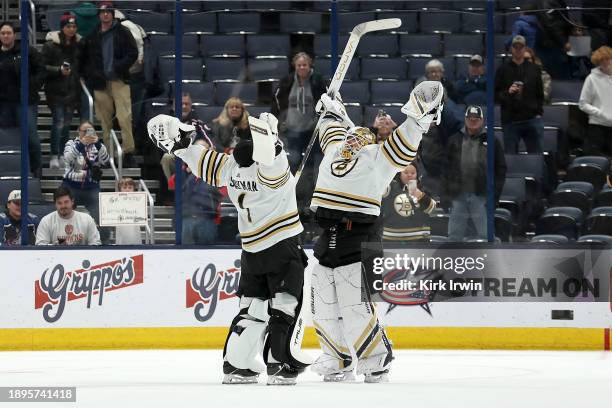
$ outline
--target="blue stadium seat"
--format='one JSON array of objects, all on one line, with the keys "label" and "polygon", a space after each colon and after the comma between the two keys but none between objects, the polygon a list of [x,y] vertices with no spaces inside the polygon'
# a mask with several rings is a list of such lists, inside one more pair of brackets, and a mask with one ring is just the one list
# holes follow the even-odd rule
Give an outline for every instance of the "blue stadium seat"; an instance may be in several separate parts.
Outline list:
[{"label": "blue stadium seat", "polygon": [[247,74],[244,58],[218,58],[210,57],[208,58],[204,58],[205,72],[205,77],[206,81],[232,80],[243,81]]},{"label": "blue stadium seat", "polygon": [[[382,106],[367,105],[364,109],[364,126],[371,126],[373,123],[378,113]],[[397,123],[401,123],[404,119],[406,115],[401,112],[401,106],[385,106],[384,109],[386,114],[390,115],[393,120]]]},{"label": "blue stadium seat", "polygon": [[246,46],[247,56],[251,57],[262,56],[280,56],[289,57],[291,53],[291,48],[289,35],[285,34],[275,35],[260,35],[254,34],[246,36]]},{"label": "blue stadium seat", "polygon": [[583,221],[583,213],[579,208],[571,207],[553,207],[545,210],[544,214],[537,220],[535,233],[536,235],[549,234],[562,235],[573,241],[578,237],[578,233]]},{"label": "blue stadium seat", "polygon": [[[182,92],[186,92],[190,94],[192,102],[201,104],[210,105],[214,105],[214,90],[213,83],[209,82],[202,82],[198,83],[182,83]],[[171,89],[171,95],[173,94]]]},{"label": "blue stadium seat", "polygon": [[612,235],[612,207],[608,206],[606,207],[600,207],[594,208],[588,216],[585,222],[585,231],[589,234],[601,234]]},{"label": "blue stadium seat", "polygon": [[374,12],[360,12],[358,13],[340,13],[338,16],[338,27],[339,33],[350,33],[355,26],[361,23],[374,20],[376,19]]},{"label": "blue stadium seat", "polygon": [[286,76],[289,71],[289,66],[287,58],[262,59],[258,59],[248,58],[248,76],[251,81],[263,81],[278,80]]},{"label": "blue stadium seat", "polygon": [[583,156],[575,159],[569,166],[567,170],[566,181],[583,181],[591,183],[597,193],[604,185],[609,169],[609,161],[607,157],[599,156]]},{"label": "blue stadium seat", "polygon": [[582,210],[583,214],[587,214],[591,205],[590,201],[594,191],[592,184],[580,181],[561,182],[550,196],[548,201],[554,206],[576,207]]},{"label": "blue stadium seat", "polygon": [[495,208],[494,221],[495,236],[499,238],[503,242],[509,242],[511,238],[513,227],[513,220],[511,211],[505,208]]},{"label": "blue stadium seat", "polygon": [[568,238],[564,235],[552,234],[545,234],[541,235],[538,235],[534,236],[531,240],[531,242],[536,243],[547,243],[564,244],[569,242]]},{"label": "blue stadium seat", "polygon": [[408,69],[408,65],[405,58],[370,58],[366,57],[361,59],[361,71],[360,75],[361,79],[365,79],[369,80],[374,79],[385,79],[402,80],[407,78]]},{"label": "blue stadium seat", "polygon": [[[0,179],[0,206],[4,208],[9,194],[12,190],[21,190],[21,177],[9,177]],[[36,178],[28,178],[28,202],[43,202],[40,180]]]},{"label": "blue stadium seat", "polygon": [[341,91],[342,99],[344,103],[358,103],[364,105],[368,103],[370,95],[369,85],[369,81],[345,81],[342,85]]},{"label": "blue stadium seat", "polygon": [[503,54],[507,54],[511,53],[506,49],[506,42],[509,38],[509,36],[505,34],[495,34],[494,37],[494,51],[496,55]]},{"label": "blue stadium seat", "polygon": [[230,3],[223,1],[201,1],[200,3],[202,11],[221,11],[230,8],[231,5],[231,9],[236,10],[245,9],[245,1],[233,1]]},{"label": "blue stadium seat", "polygon": [[499,207],[507,209],[513,214],[513,219],[517,220],[525,216],[524,211],[527,202],[526,185],[524,177],[506,177],[499,202]]},{"label": "blue stadium seat", "polygon": [[420,13],[421,31],[425,33],[439,32],[442,33],[456,33],[461,31],[461,26],[460,13],[458,12],[429,11]]},{"label": "blue stadium seat", "polygon": [[322,31],[321,15],[317,13],[293,12],[282,12],[280,15],[280,31],[284,33],[310,33],[317,34]]},{"label": "blue stadium seat", "polygon": [[[13,177],[21,175],[21,153],[0,153],[0,177],[5,177],[9,176]],[[4,148],[2,145],[0,148]]]},{"label": "blue stadium seat", "polygon": [[246,6],[245,4],[246,9],[251,10],[268,11],[275,10],[273,11],[284,10],[291,10],[291,1],[246,1]]},{"label": "blue stadium seat", "polygon": [[593,234],[585,235],[581,236],[578,240],[578,242],[583,243],[589,243],[604,244],[608,246],[612,246],[612,236],[610,235],[611,231],[608,235],[598,234]]},{"label": "blue stadium seat", "polygon": [[239,34],[233,35],[228,35],[222,34],[220,35],[205,35],[201,36],[200,49],[202,55],[208,57],[218,57],[222,56],[231,57],[242,57],[246,55],[245,46],[245,42],[244,35]]},{"label": "blue stadium seat", "polygon": [[391,103],[398,104],[404,104],[408,101],[413,84],[412,81],[403,80],[405,81],[371,81],[370,88],[371,89],[370,96],[370,103],[374,105],[387,104]]},{"label": "blue stadium seat", "polygon": [[194,111],[195,111],[198,118],[208,124],[212,123],[213,119],[217,118],[224,108],[223,106],[210,106],[198,105],[193,107]]},{"label": "blue stadium seat", "polygon": [[21,131],[20,127],[0,127],[0,150],[21,150]]},{"label": "blue stadium seat", "polygon": [[211,34],[217,32],[217,18],[215,13],[207,12],[203,12],[201,13],[184,13],[182,17],[183,21],[183,30],[184,34]]},{"label": "blue stadium seat", "polygon": [[524,177],[527,183],[528,198],[535,199],[541,195],[542,191],[547,191],[552,187],[547,185],[545,160],[543,154],[506,154],[505,157],[507,167],[506,174],[507,177]]},{"label": "blue stadium seat", "polygon": [[397,0],[396,1],[390,0],[385,0],[387,1],[381,0],[383,1],[360,1],[360,11],[385,11],[401,10],[406,8],[406,2]]},{"label": "blue stadium seat", "polygon": [[361,38],[357,50],[356,55],[362,57],[372,56],[389,57],[393,57],[399,54],[397,34],[381,34],[379,35],[367,35]]},{"label": "blue stadium seat", "polygon": [[520,16],[520,12],[519,12],[515,10],[510,10],[503,13],[504,21],[504,29],[505,33],[510,34],[512,33],[512,28],[514,23],[518,18]]},{"label": "blue stadium seat", "polygon": [[445,55],[449,56],[458,54],[467,55],[471,55],[475,54],[484,55],[484,49],[483,36],[480,34],[453,34],[451,35],[444,35],[444,41]]},{"label": "blue stadium seat", "polygon": [[[175,35],[150,35],[151,43],[151,48],[153,53],[159,57],[168,56],[174,57],[176,48],[175,43]],[[183,56],[198,56],[198,38],[195,36],[183,36],[182,39]]]},{"label": "blue stadium seat", "polygon": [[165,34],[172,33],[172,24],[171,15],[169,14],[141,11],[142,12],[135,11],[128,14],[130,20],[139,25],[148,33]]},{"label": "blue stadium seat", "polygon": [[[404,11],[393,11],[391,12],[377,12],[377,19],[397,18],[401,19],[402,23],[400,27],[396,29],[397,32],[406,33],[415,33],[419,31],[418,18],[418,12]],[[408,5],[412,4],[409,1]]]},{"label": "blue stadium seat", "polygon": [[360,104],[360,106],[354,106],[348,105],[350,106],[346,106],[347,113],[353,122],[356,126],[370,126],[366,124],[365,125],[364,120],[363,108]]},{"label": "blue stadium seat", "polygon": [[28,205],[28,212],[37,216],[41,219],[43,217],[55,211],[56,211],[55,206],[54,204],[50,203],[33,203]]},{"label": "blue stadium seat", "polygon": [[466,10],[462,16],[461,27],[461,31],[464,33],[481,32],[485,32],[487,28],[486,14],[486,10],[482,9],[478,9],[474,10]]},{"label": "blue stadium seat", "polygon": [[[182,77],[183,81],[187,80],[196,81],[202,81],[202,58],[182,58]],[[175,79],[175,58],[159,58],[159,65],[160,77],[162,84]]]},{"label": "blue stadium seat", "polygon": [[217,16],[218,18],[218,31],[221,33],[257,33],[261,30],[260,13],[254,12],[219,12]]},{"label": "blue stadium seat", "polygon": [[561,131],[566,132],[569,126],[569,106],[565,105],[543,105],[543,120],[545,126],[550,126],[559,128]]},{"label": "blue stadium seat", "polygon": [[[316,35],[314,39],[314,53],[316,57],[331,57],[331,40],[330,35]],[[348,41],[349,35],[338,35],[338,55],[342,55],[341,54]]]},{"label": "blue stadium seat", "polygon": [[262,105],[258,106],[249,106],[245,109],[249,112],[249,116],[259,117],[260,114],[266,112],[270,112],[270,106],[265,105]]},{"label": "blue stadium seat", "polygon": [[552,82],[551,91],[551,102],[570,102],[577,103],[579,100],[582,88],[582,81],[570,80],[559,80],[557,79]]},{"label": "blue stadium seat", "polygon": [[227,100],[231,97],[239,97],[245,104],[254,104],[257,102],[258,94],[258,88],[256,83],[234,82],[218,82],[216,85],[216,101],[217,105],[224,105]]},{"label": "blue stadium seat", "polygon": [[612,206],[612,188],[609,187],[611,186],[606,185],[602,190],[598,192],[593,201],[593,207]]},{"label": "blue stadium seat", "polygon": [[399,37],[399,51],[401,56],[424,55],[430,55],[434,57],[438,56],[442,54],[442,43],[440,34],[401,34]]},{"label": "blue stadium seat", "polygon": [[448,236],[448,232],[449,214],[444,212],[444,210],[440,208],[436,208],[430,215],[428,222],[430,226],[431,230],[431,235],[446,237]]},{"label": "blue stadium seat", "polygon": [[[331,65],[331,59],[326,57],[318,57],[315,62],[315,70],[322,75],[324,79],[329,80],[333,74],[332,74],[330,69]],[[349,81],[359,80],[359,59],[354,58],[351,62],[345,76],[345,80]]]}]

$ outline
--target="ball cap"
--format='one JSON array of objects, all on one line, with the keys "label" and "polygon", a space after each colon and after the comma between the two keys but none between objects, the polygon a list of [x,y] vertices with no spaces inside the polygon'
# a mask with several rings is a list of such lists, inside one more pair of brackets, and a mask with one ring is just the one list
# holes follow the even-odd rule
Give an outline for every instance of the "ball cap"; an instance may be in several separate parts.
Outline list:
[{"label": "ball cap", "polygon": [[483,59],[481,55],[476,54],[471,56],[469,62],[470,64],[474,63],[483,64]]},{"label": "ball cap", "polygon": [[65,12],[61,17],[60,22],[60,27],[62,28],[69,24],[76,24],[76,19],[74,15],[69,12]]},{"label": "ball cap", "polygon": [[522,44],[524,47],[526,44],[526,40],[524,36],[520,35],[516,35],[512,40],[512,45],[517,44]]},{"label": "ball cap", "polygon": [[20,202],[21,198],[21,191],[19,190],[14,190],[9,193],[7,201],[8,202],[19,200]]},{"label": "ball cap", "polygon": [[98,10],[100,11],[104,10],[108,10],[112,11],[115,8],[113,2],[111,1],[102,1],[99,3]]},{"label": "ball cap", "polygon": [[475,118],[479,118],[479,119],[484,117],[482,108],[478,106],[474,105],[469,105],[471,106],[468,106],[465,113],[465,117]]}]

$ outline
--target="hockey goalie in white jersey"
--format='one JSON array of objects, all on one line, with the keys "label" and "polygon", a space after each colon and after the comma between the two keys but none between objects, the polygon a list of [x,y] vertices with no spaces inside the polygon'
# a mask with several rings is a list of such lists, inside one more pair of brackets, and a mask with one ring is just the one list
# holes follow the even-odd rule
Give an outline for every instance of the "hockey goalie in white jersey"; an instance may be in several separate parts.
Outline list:
[{"label": "hockey goalie in white jersey", "polygon": [[354,126],[348,117],[340,99],[332,99],[324,93],[316,108],[323,115],[319,129],[319,140],[324,156],[320,165],[318,177],[311,204],[317,222],[323,231],[315,245],[315,256],[319,261],[312,273],[313,316],[314,324],[323,353],[310,368],[323,376],[325,381],[343,381],[354,378],[353,371],[356,366],[357,374],[364,374],[366,383],[386,381],[393,355],[390,342],[378,320],[375,305],[369,301],[369,291],[362,292],[367,272],[361,258],[361,243],[381,241],[379,217],[383,193],[395,175],[406,167],[415,157],[422,137],[433,121],[439,121],[442,108],[443,86],[438,82],[424,81],[412,91],[409,101],[401,109],[408,117],[383,144],[376,144],[376,139],[368,128]]},{"label": "hockey goalie in white jersey", "polygon": [[[277,136],[277,120],[272,114],[263,113],[257,127],[252,124],[253,141],[240,141],[231,156],[191,143],[191,134],[195,128],[167,115],[159,115],[148,122],[149,136],[159,148],[180,158],[191,168],[193,173],[209,184],[218,187],[227,186],[230,199],[239,212],[238,225],[242,243],[241,272],[238,293],[240,297],[240,311],[231,325],[224,349],[224,383],[257,383],[258,374],[267,369],[268,384],[295,384],[297,375],[311,362],[301,351],[301,339],[304,333],[303,320],[300,315],[306,257],[297,237],[303,230],[298,215],[295,192],[295,180],[289,169],[287,157]],[[254,162],[254,158],[265,161]]]}]

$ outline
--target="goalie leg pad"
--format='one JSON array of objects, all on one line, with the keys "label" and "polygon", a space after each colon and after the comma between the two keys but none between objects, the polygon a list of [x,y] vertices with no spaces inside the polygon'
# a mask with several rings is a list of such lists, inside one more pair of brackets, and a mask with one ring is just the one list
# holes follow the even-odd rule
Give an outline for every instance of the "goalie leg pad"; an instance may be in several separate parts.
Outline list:
[{"label": "goalie leg pad", "polygon": [[315,329],[323,354],[313,363],[312,370],[318,374],[325,376],[352,370],[352,356],[344,337],[337,295],[333,277],[333,269],[317,264],[313,270],[311,283],[312,287],[311,292],[312,300],[311,304]]},{"label": "goalie leg pad", "polygon": [[363,283],[363,265],[359,262],[335,268],[333,272],[336,290],[338,294],[339,310],[342,317],[345,338],[351,345],[358,359],[357,368],[358,375],[387,370],[393,357],[391,345],[382,326],[379,322],[375,305],[369,301],[369,297],[366,291],[367,286]]},{"label": "goalie leg pad", "polygon": [[267,307],[267,302],[260,299],[248,298],[243,297],[240,302],[241,310],[232,323],[229,331],[224,350],[224,360],[237,369],[248,370],[258,373],[265,371],[265,366],[261,358],[264,346],[265,337],[267,326],[267,315],[263,312]]}]

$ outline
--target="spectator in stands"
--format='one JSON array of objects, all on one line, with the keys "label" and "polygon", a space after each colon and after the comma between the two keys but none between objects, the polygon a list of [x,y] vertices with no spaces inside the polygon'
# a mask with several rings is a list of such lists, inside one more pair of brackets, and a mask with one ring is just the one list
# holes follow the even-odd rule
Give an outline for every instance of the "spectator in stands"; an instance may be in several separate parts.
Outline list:
[{"label": "spectator in stands", "polygon": [[316,103],[325,91],[325,82],[322,76],[314,72],[312,59],[306,52],[298,52],[292,59],[292,65],[294,72],[281,79],[279,86],[275,94],[275,102],[272,106],[271,112],[279,119],[279,127],[281,136],[286,142],[286,148],[289,153],[289,160],[292,170],[296,170],[302,160],[302,154],[310,140],[318,119],[314,109]]},{"label": "spectator in stands", "polygon": [[503,129],[505,152],[512,155],[518,153],[519,140],[523,137],[528,153],[542,153],[542,143],[544,126],[542,118],[543,110],[543,89],[541,69],[535,64],[525,60],[525,38],[517,35],[512,41],[512,59],[499,67],[496,72],[495,83],[495,92],[496,102],[501,105],[501,121]]},{"label": "spectator in stands", "polygon": [[[21,69],[21,56],[20,46],[15,40],[15,28],[11,22],[1,22],[0,28],[0,127],[9,127],[20,126],[20,120],[22,111],[20,103],[21,97],[20,87]],[[28,56],[29,79],[28,114],[29,156],[30,170],[35,176],[40,177],[41,161],[41,152],[40,139],[37,132],[38,104],[40,100],[39,94],[45,75],[45,71],[41,56],[35,47],[29,47]]]},{"label": "spectator in stands", "polygon": [[593,53],[591,59],[592,63],[596,66],[587,77],[584,83],[579,100],[579,105],[580,109],[589,115],[589,123],[584,146],[584,150],[585,154],[594,155],[603,155],[612,156],[612,48],[608,46],[602,46]]},{"label": "spectator in stands", "polygon": [[375,119],[371,128],[370,128],[372,132],[376,135],[378,143],[382,143],[390,136],[397,125],[393,120],[390,115],[381,109],[377,115]]},{"label": "spectator in stands", "polygon": [[80,51],[79,49],[81,37],[76,34],[77,29],[75,16],[66,12],[61,18],[60,23],[61,30],[47,33],[46,40],[42,53],[47,75],[45,83],[46,100],[52,114],[51,145],[51,153],[50,168],[60,168],[60,161],[66,143],[69,137],[69,132],[74,110],[79,107],[81,93],[79,79]]},{"label": "spectator in stands", "polygon": [[455,86],[457,97],[457,103],[471,105],[486,106],[486,83],[485,68],[482,56],[478,55],[474,55],[470,57],[467,75],[463,76],[463,75],[456,81]]},{"label": "spectator in stands", "polygon": [[[75,199],[78,205],[84,205],[95,220],[97,224],[99,220],[99,209],[98,198],[100,190],[100,183],[103,173],[102,168],[108,165],[110,158],[106,148],[97,135],[93,125],[88,121],[83,121],[80,125],[78,131],[78,136],[74,139],[67,142],[64,152],[65,170],[63,185],[70,188]],[[104,242],[108,237],[108,231],[103,228],[102,233]]]},{"label": "spectator in stands", "polygon": [[[137,225],[122,225],[115,227],[115,240],[117,245],[142,245],[141,228]],[[128,193],[137,191],[137,186],[134,180],[128,177],[123,177],[118,183],[118,191]]]},{"label": "spectator in stands", "polygon": [[456,95],[454,85],[445,76],[445,69],[444,65],[440,60],[436,59],[431,59],[425,66],[425,75],[417,79],[415,83],[415,86],[422,82],[426,80],[433,81],[437,81],[441,82],[444,87],[445,93],[444,100],[445,98],[445,110],[447,107],[447,102],[450,98],[453,102],[456,101]]},{"label": "spectator in stands", "polygon": [[541,60],[537,56],[533,50],[529,47],[525,47],[525,61],[529,62],[534,63],[540,67],[542,74],[542,78],[544,101],[545,104],[550,104],[551,99],[552,79],[550,75],[545,71]]},{"label": "spectator in stands", "polygon": [[86,38],[94,32],[99,24],[99,11],[95,4],[91,2],[81,2],[72,9],[72,13],[76,16],[77,32],[82,38]]},{"label": "spectator in stands", "polygon": [[101,245],[100,235],[93,219],[90,215],[80,212],[74,210],[75,205],[73,193],[67,186],[60,186],[53,194],[55,205],[57,211],[50,213],[42,218],[36,233],[36,245]]},{"label": "spectator in stands", "polygon": [[[212,133],[210,128],[202,121],[198,119],[196,112],[192,109],[192,100],[190,94],[185,91],[182,95],[182,106],[181,121],[184,123],[193,125],[196,129],[196,139],[202,139],[212,146],[213,144],[209,135]],[[162,169],[167,181],[168,181],[175,171],[175,156],[171,154],[165,153],[162,157],[160,162]],[[175,105],[173,100],[171,106]]]},{"label": "spectator in stands", "polygon": [[[218,189],[211,186],[193,174],[188,166],[183,165],[183,183],[182,187],[183,203],[182,212],[183,218],[182,239],[182,243],[188,245],[210,245],[216,243],[217,233],[217,211],[221,199],[221,195]],[[209,149],[212,147],[206,139],[198,139],[194,142],[201,145]],[[170,187],[175,187],[175,181],[173,176],[170,183]]]},{"label": "spectator in stands", "polygon": [[110,143],[110,132],[113,126],[113,120],[116,113],[121,130],[122,147],[124,152],[124,167],[134,167],[134,140],[132,130],[132,116],[130,88],[128,84],[130,77],[130,69],[137,60],[138,54],[136,43],[129,29],[120,24],[114,17],[114,8],[112,1],[101,1],[99,8],[100,26],[86,38],[83,48],[84,76],[94,91],[96,117],[101,121],[103,130],[103,137],[105,144]]},{"label": "spectator in stands", "polygon": [[248,120],[249,114],[242,100],[236,97],[231,97],[226,102],[223,109],[217,118],[214,119],[211,127],[211,131],[213,138],[213,142],[217,150],[221,152],[230,153],[238,142],[242,139],[251,139],[251,135]]},{"label": "spectator in stands", "polygon": [[533,49],[535,47],[538,31],[538,19],[534,11],[537,8],[532,4],[526,4],[521,6],[521,11],[520,16],[516,19],[512,25],[512,33],[506,42],[506,49],[510,48],[512,39],[518,35],[523,36],[526,41],[526,46]]},{"label": "spectator in stands", "polygon": [[612,0],[583,0],[582,21],[589,29],[589,33],[591,37],[591,50],[595,51],[602,46],[612,44]]},{"label": "spectator in stands", "polygon": [[383,240],[397,242],[428,242],[430,234],[429,215],[436,206],[436,201],[430,196],[419,189],[418,182],[417,167],[411,164],[395,176],[383,198],[382,206],[383,224]]},{"label": "spectator in stands", "polygon": [[[10,246],[21,245],[21,220],[22,216],[21,209],[21,190],[14,190],[9,193],[7,200],[6,209],[4,213],[0,213],[0,224],[3,228],[0,232],[0,246]],[[36,215],[28,213],[26,218],[28,233],[28,243],[32,244],[35,243],[36,230],[39,224],[39,219]]]},{"label": "spectator in stands", "polygon": [[[444,200],[451,203],[451,208],[448,229],[449,241],[462,241],[468,238],[466,233],[469,219],[473,222],[478,239],[487,239],[487,218],[486,214],[487,190],[487,138],[482,107],[468,105],[465,115],[465,127],[459,132],[450,137],[448,144],[446,166],[442,179]],[[506,167],[504,154],[500,144],[495,140],[495,167],[494,171],[495,197],[496,203],[501,195],[505,179]]]},{"label": "spectator in stands", "polygon": [[571,71],[569,61],[566,52],[570,50],[569,37],[572,31],[573,26],[569,17],[567,4],[565,0],[539,0],[535,2],[535,8],[540,11],[535,14],[538,20],[538,32],[534,49],[543,62],[543,65],[553,78],[560,79],[569,79]]}]

